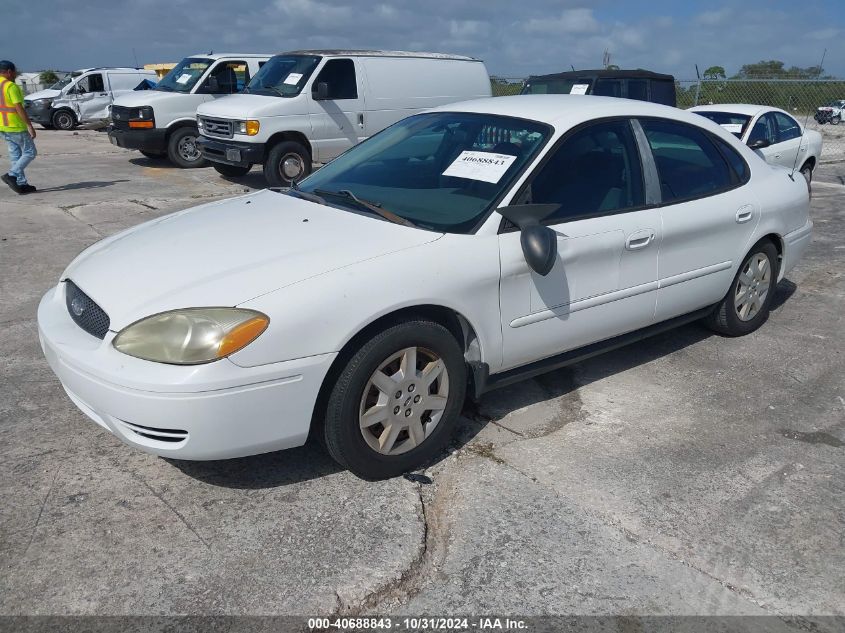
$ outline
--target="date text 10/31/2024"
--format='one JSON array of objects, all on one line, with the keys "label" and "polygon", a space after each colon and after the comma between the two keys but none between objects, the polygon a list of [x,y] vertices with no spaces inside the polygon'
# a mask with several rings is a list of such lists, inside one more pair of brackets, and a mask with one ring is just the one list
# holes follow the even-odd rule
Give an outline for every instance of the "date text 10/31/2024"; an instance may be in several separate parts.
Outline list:
[{"label": "date text 10/31/2024", "polygon": [[386,630],[409,631],[429,630],[438,631],[467,631],[471,630],[486,631],[522,631],[527,629],[527,624],[524,620],[507,618],[491,617],[478,617],[474,618],[458,617],[405,617],[401,618],[369,617],[321,618],[308,618],[307,626],[310,630],[371,631]]}]

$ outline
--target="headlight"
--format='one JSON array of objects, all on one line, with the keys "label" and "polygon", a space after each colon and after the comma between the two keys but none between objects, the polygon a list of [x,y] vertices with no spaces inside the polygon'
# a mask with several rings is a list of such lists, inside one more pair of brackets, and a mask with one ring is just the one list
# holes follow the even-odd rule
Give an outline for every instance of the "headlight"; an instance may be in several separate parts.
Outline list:
[{"label": "headlight", "polygon": [[130,108],[128,114],[129,121],[128,126],[131,128],[145,128],[149,129],[154,127],[154,112],[152,106],[142,106],[138,108]]},{"label": "headlight", "polygon": [[33,104],[42,107],[46,107],[51,105],[53,100],[52,98],[40,98],[42,99],[37,99],[33,101]]},{"label": "headlight", "polygon": [[253,136],[258,134],[260,127],[260,122],[256,120],[247,120],[245,121],[235,121],[235,127],[236,133]]},{"label": "headlight", "polygon": [[269,324],[269,317],[257,311],[237,308],[188,308],[161,313],[138,321],[126,327],[114,338],[113,345],[117,350],[134,357],[156,362],[183,365],[207,363],[223,358],[241,349],[252,342],[262,334]]}]

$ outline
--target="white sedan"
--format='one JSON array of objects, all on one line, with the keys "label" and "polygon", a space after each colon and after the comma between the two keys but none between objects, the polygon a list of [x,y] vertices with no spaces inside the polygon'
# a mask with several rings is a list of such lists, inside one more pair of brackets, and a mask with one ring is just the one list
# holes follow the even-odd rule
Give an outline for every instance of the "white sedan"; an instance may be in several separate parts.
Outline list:
[{"label": "white sedan", "polygon": [[649,103],[598,97],[532,95],[471,101],[411,116],[353,148],[290,190],[267,190],[178,212],[109,237],[79,254],[43,298],[37,314],[43,352],[73,402],[94,421],[131,446],[166,457],[199,460],[237,457],[302,445],[310,433],[322,437],[332,457],[363,478],[388,478],[418,467],[441,452],[451,437],[465,399],[701,317],[717,331],[731,336],[751,333],[766,320],[776,284],[796,263],[811,240],[808,188],[802,179],[770,166],[719,126],[695,114]]},{"label": "white sedan", "polygon": [[793,116],[782,110],[767,106],[743,104],[720,104],[693,107],[688,109],[721,125],[747,145],[758,152],[768,163],[800,171],[808,183],[812,181],[812,174],[821,156],[823,141],[820,132],[805,129]]}]

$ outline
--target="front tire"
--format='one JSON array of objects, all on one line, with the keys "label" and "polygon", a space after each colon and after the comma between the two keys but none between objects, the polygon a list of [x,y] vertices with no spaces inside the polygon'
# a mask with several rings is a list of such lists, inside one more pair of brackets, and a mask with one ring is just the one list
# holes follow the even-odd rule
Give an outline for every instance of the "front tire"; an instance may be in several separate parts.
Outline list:
[{"label": "front tire", "polygon": [[294,182],[298,182],[310,173],[312,164],[310,152],[300,144],[292,141],[284,141],[274,146],[267,155],[263,168],[265,179],[271,187],[288,187]]},{"label": "front tire", "polygon": [[198,134],[197,130],[191,127],[182,127],[174,131],[171,135],[168,142],[167,155],[171,162],[182,168],[195,168],[205,166],[207,163],[196,144],[198,138]]},{"label": "front tire", "polygon": [[754,246],[743,261],[726,295],[706,320],[707,325],[715,331],[727,336],[743,336],[756,330],[765,322],[768,317],[777,282],[778,272],[778,252],[770,240],[764,238]]},{"label": "front tire", "polygon": [[251,169],[251,165],[244,167],[243,166],[231,165],[220,163],[212,163],[213,168],[221,175],[228,178],[239,177],[246,175]]},{"label": "front tire", "polygon": [[75,115],[70,110],[58,110],[53,114],[51,119],[53,127],[60,130],[72,130],[77,124]]},{"label": "front tire", "polygon": [[465,398],[467,371],[461,348],[449,330],[437,323],[425,320],[406,320],[389,327],[364,343],[346,363],[329,395],[323,431],[327,450],[338,463],[363,479],[374,480],[398,476],[425,464],[444,449],[452,435]]},{"label": "front tire", "polygon": [[841,115],[837,115],[833,117],[831,117],[830,121],[831,125],[838,125],[841,121]]}]

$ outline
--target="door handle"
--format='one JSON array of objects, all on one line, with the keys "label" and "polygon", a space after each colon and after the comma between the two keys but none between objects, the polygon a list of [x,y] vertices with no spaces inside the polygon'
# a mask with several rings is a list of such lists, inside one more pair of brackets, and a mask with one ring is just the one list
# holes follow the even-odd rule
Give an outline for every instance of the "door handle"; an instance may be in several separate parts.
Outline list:
[{"label": "door handle", "polygon": [[652,241],[655,235],[654,231],[650,229],[645,229],[647,230],[638,231],[630,235],[627,239],[625,244],[625,248],[632,251],[647,247]]},{"label": "door handle", "polygon": [[358,120],[358,125],[363,128],[364,126],[364,114],[360,112],[359,112],[357,116]]},{"label": "door handle", "polygon": [[753,215],[753,209],[750,205],[746,205],[737,210],[735,218],[737,223],[743,223],[747,222],[752,219]]},{"label": "door handle", "polygon": [[98,96],[108,96],[108,93],[104,92],[102,93],[98,93]]}]

